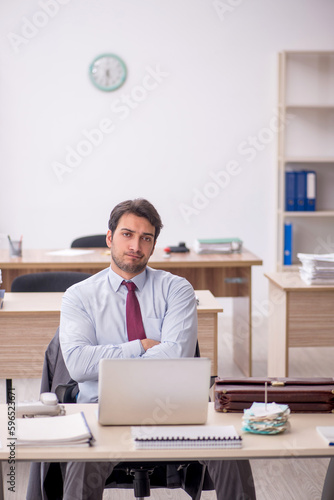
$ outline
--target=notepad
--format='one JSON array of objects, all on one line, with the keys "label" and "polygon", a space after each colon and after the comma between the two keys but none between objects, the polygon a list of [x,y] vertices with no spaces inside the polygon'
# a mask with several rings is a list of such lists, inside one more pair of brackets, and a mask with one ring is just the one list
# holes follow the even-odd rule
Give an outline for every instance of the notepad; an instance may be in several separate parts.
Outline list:
[{"label": "notepad", "polygon": [[144,426],[140,427],[132,426],[131,431],[135,446],[138,449],[163,448],[241,448],[242,444],[242,439],[238,434],[234,426],[208,426],[195,425],[191,426],[166,426],[152,427]]},{"label": "notepad", "polygon": [[16,420],[16,442],[17,446],[36,446],[40,447],[67,446],[87,446],[91,444],[94,439],[87,423],[83,411],[69,415],[52,417],[32,418],[20,418]]},{"label": "notepad", "polygon": [[334,426],[317,426],[316,429],[318,433],[322,436],[329,446],[334,446]]}]

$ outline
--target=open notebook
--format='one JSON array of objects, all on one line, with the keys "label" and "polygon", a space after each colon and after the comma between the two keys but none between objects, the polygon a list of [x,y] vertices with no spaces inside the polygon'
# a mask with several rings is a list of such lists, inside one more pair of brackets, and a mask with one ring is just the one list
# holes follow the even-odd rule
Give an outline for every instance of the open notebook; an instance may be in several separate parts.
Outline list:
[{"label": "open notebook", "polygon": [[99,367],[99,422],[103,425],[154,425],[187,424],[204,424],[207,419],[210,383],[211,361],[206,358],[151,359],[141,359],[101,359]]}]

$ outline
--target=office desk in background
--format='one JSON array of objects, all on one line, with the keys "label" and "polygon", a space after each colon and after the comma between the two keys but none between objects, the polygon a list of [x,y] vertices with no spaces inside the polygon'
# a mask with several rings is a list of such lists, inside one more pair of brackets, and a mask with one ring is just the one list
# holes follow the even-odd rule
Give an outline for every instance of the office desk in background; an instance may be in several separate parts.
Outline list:
[{"label": "office desk in background", "polygon": [[[0,311],[0,378],[6,379],[23,378],[41,378],[45,350],[53,337],[59,324],[62,293],[42,292],[44,293],[6,293],[3,307]],[[209,290],[200,290],[195,292],[200,301],[197,308],[198,316],[198,338],[201,357],[209,357],[212,362],[212,375],[217,375],[217,344],[218,312],[224,311]]]},{"label": "office desk in background", "polygon": [[[262,265],[262,260],[247,250],[239,254],[220,254],[200,255],[191,250],[189,253],[172,253],[169,258],[165,258],[163,250],[157,248],[149,261],[151,268],[162,269],[186,278],[196,290],[210,290],[215,297],[231,297],[233,301],[233,343],[234,361],[247,376],[251,376],[252,366],[251,298],[252,283],[251,278],[252,266]],[[108,250],[102,249],[91,249],[91,253],[80,255],[50,255],[48,250],[33,250],[25,249],[21,258],[10,258],[8,250],[0,250],[0,267],[2,271],[3,283],[2,287],[8,291],[14,278],[19,275],[33,272],[52,271],[75,271],[88,272],[94,274],[110,265],[110,254]]]},{"label": "office desk in background", "polygon": [[307,285],[301,279],[298,272],[282,272],[278,273],[269,273],[265,274],[269,281],[269,301],[270,305],[269,322],[268,353],[268,377],[287,377],[289,370],[289,348],[296,347],[323,347],[334,346],[334,286]]}]

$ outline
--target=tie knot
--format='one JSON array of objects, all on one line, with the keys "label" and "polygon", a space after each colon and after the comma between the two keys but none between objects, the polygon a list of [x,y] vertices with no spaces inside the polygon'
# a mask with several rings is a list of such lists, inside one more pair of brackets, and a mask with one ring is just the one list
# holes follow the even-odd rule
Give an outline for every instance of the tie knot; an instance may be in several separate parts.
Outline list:
[{"label": "tie knot", "polygon": [[138,287],[136,287],[135,283],[131,282],[133,281],[128,281],[128,282],[124,280],[123,279],[122,285],[125,285],[127,287],[128,291],[136,291],[134,290]]}]

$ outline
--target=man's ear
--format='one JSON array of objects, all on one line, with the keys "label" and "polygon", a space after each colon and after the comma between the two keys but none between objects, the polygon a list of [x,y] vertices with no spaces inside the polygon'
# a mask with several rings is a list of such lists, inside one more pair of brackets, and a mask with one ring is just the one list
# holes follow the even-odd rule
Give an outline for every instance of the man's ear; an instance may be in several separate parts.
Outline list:
[{"label": "man's ear", "polygon": [[106,243],[109,248],[111,247],[112,237],[112,235],[111,230],[108,230],[107,232],[106,239]]}]

